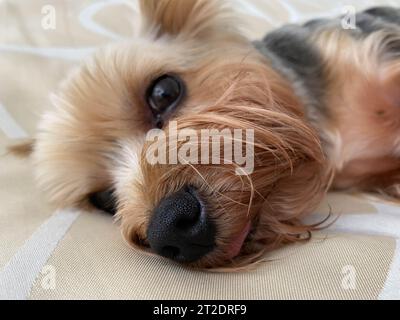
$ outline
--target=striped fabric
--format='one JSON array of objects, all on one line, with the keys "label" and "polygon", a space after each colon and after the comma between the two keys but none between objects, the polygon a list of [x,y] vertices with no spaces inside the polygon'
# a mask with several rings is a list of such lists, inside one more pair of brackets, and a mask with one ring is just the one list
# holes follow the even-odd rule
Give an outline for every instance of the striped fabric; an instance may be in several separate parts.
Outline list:
[{"label": "striped fabric", "polygon": [[[123,241],[118,228],[108,215],[70,210],[54,212],[46,205],[43,195],[35,188],[29,162],[5,155],[5,146],[16,141],[33,135],[41,112],[50,106],[48,97],[69,70],[98,46],[128,38],[138,22],[137,2],[133,0],[0,0],[0,299],[268,299],[400,299],[400,206],[381,202],[368,197],[338,194],[330,194],[311,219],[319,219],[330,211],[341,215],[339,221],[329,229],[314,235],[314,239],[308,244],[289,246],[268,255],[265,262],[253,271],[233,274],[214,274],[189,270],[160,258],[146,256],[129,248]],[[328,0],[313,1],[305,0],[236,0],[232,2],[249,25],[249,37],[259,38],[269,29],[288,22],[299,22],[313,17],[340,14],[344,8],[339,2]],[[346,4],[361,9],[371,5],[387,4],[395,5],[398,0],[347,0]],[[43,18],[50,6],[56,10],[56,30],[43,28]]]}]

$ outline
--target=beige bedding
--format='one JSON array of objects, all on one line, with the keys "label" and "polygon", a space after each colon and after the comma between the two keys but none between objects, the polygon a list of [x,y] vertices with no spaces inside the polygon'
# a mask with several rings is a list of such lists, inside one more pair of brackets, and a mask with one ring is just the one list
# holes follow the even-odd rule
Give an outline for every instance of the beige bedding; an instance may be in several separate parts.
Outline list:
[{"label": "beige bedding", "polygon": [[[308,244],[286,247],[267,256],[268,261],[252,272],[229,274],[216,274],[192,271],[157,257],[148,257],[127,247],[120,236],[118,226],[112,223],[112,218],[102,213],[91,213],[66,210],[54,213],[45,203],[43,196],[34,186],[30,162],[2,155],[0,159],[0,299],[54,299],[90,298],[113,299],[274,299],[282,298],[385,299],[400,299],[400,208],[396,205],[379,202],[366,197],[335,194],[330,195],[317,211],[317,215],[326,215],[330,210],[342,216],[334,226],[314,236],[314,240]],[[43,109],[50,107],[49,96],[69,70],[98,46],[129,37],[138,20],[136,1],[112,0],[107,1],[69,0],[0,0],[0,154],[4,153],[6,144],[34,135],[38,117]],[[233,2],[249,25],[249,36],[259,38],[269,29],[287,22],[299,22],[311,17],[340,14],[344,6],[337,1],[325,0],[316,1],[294,0],[237,0]],[[56,30],[44,30],[42,26],[44,5],[52,5],[56,13]],[[377,4],[399,4],[399,1],[370,0],[366,1],[345,1],[358,9]]]}]

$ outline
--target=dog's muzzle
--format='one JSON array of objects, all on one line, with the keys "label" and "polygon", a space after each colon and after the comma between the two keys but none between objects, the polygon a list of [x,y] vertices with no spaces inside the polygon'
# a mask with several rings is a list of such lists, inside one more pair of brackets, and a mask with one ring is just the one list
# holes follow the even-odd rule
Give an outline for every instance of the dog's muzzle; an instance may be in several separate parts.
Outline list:
[{"label": "dog's muzzle", "polygon": [[154,252],[160,255],[179,262],[188,263],[197,261],[211,251],[215,245],[216,228],[213,222],[206,213],[203,205],[199,199],[194,189],[187,187],[163,199],[153,213],[147,232],[147,237],[151,247]]}]

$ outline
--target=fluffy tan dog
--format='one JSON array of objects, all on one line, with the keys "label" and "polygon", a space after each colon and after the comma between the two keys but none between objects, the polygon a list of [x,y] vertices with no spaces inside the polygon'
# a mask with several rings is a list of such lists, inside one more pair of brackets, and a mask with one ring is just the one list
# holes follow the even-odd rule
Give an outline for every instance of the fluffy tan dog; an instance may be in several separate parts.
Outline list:
[{"label": "fluffy tan dog", "polygon": [[[141,0],[142,26],[137,38],[102,49],[67,79],[54,100],[54,108],[43,116],[33,151],[39,185],[57,207],[80,206],[86,208],[92,205],[117,214],[125,239],[136,248],[155,253],[196,268],[241,268],[261,260],[265,253],[287,243],[306,240],[317,226],[302,225],[301,218],[312,212],[330,187],[380,192],[399,198],[400,164],[400,11],[395,9],[376,8],[357,15],[359,23],[355,30],[343,30],[340,19],[312,21],[302,26],[286,26],[269,34],[261,41],[254,43],[245,38],[237,27],[237,19],[228,8],[228,2],[204,0]],[[145,137],[149,130],[160,127],[167,136],[172,120],[179,130],[189,129],[199,134],[206,129],[253,130],[254,142],[243,141],[243,151],[248,144],[252,146],[254,167],[250,174],[238,175],[236,163],[150,163],[146,156],[152,145]],[[183,140],[173,147],[167,141],[165,147],[168,152],[183,145]]]}]

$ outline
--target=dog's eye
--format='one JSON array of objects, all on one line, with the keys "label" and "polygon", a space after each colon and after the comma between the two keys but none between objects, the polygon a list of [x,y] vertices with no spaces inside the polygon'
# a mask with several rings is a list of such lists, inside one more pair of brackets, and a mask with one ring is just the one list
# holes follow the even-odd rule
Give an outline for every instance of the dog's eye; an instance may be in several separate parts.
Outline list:
[{"label": "dog's eye", "polygon": [[165,113],[173,109],[178,105],[181,100],[183,96],[183,83],[178,77],[169,75],[164,75],[153,82],[147,93],[147,97],[148,103],[152,111],[155,116],[160,116]]}]

